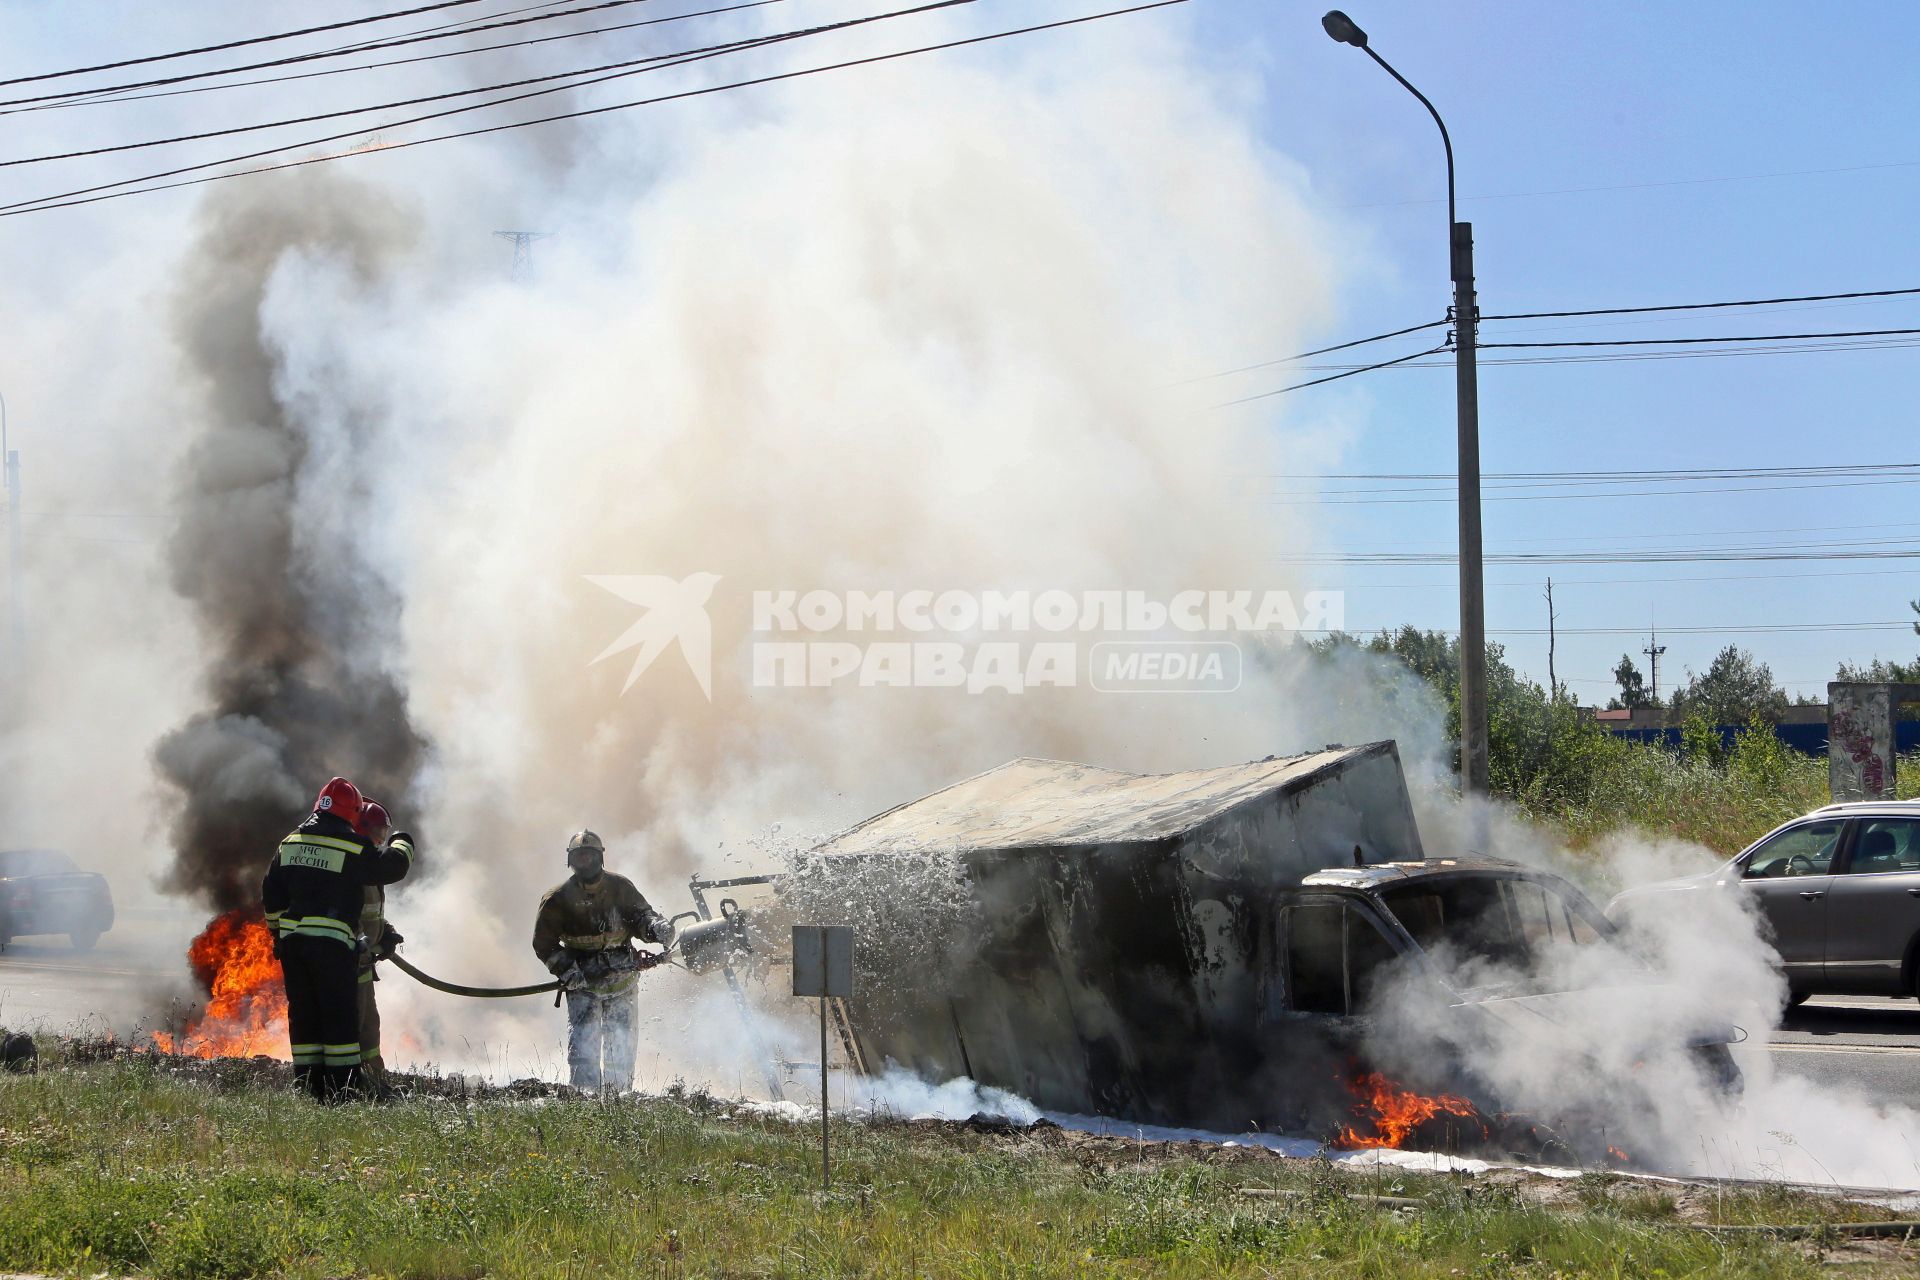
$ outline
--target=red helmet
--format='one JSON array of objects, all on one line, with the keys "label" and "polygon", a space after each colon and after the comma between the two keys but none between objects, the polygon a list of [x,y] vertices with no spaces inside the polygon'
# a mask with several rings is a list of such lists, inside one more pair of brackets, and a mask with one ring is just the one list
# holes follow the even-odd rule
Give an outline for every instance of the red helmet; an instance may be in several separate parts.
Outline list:
[{"label": "red helmet", "polygon": [[377,802],[363,798],[359,816],[354,825],[357,834],[370,841],[380,836],[391,826],[389,815],[382,805]]},{"label": "red helmet", "polygon": [[363,804],[363,799],[358,789],[345,778],[334,777],[321,790],[315,803],[315,812],[327,812],[339,817],[351,824],[358,824]]}]

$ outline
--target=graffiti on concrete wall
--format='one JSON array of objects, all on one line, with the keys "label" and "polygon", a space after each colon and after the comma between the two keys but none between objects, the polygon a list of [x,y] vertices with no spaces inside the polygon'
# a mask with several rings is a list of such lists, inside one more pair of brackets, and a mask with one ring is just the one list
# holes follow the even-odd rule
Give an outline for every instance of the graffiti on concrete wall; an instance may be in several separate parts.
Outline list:
[{"label": "graffiti on concrete wall", "polygon": [[1896,703],[1893,684],[1829,683],[1829,784],[1833,800],[1890,799],[1894,793],[1895,737],[1893,710]]}]

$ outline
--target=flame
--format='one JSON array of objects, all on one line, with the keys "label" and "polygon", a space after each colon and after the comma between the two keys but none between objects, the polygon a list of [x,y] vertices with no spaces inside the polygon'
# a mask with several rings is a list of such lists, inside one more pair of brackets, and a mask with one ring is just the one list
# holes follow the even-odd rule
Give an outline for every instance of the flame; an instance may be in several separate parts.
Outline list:
[{"label": "flame", "polygon": [[1484,1137],[1489,1130],[1474,1105],[1463,1097],[1445,1094],[1427,1096],[1402,1088],[1377,1072],[1354,1072],[1346,1085],[1357,1100],[1351,1110],[1365,1127],[1341,1126],[1331,1143],[1336,1149],[1401,1148],[1422,1126],[1440,1116],[1449,1115],[1471,1120]]},{"label": "flame", "polygon": [[280,967],[273,953],[273,939],[258,911],[238,908],[213,919],[191,944],[187,955],[194,974],[209,995],[205,1011],[178,1036],[155,1032],[153,1042],[161,1051],[202,1058],[268,1056],[284,1060],[290,1057],[287,1029],[287,1004]]}]

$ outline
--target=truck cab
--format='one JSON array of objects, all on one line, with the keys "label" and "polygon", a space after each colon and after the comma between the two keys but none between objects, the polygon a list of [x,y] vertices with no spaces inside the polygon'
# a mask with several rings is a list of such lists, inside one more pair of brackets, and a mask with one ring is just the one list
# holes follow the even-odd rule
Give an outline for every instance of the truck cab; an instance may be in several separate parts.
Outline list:
[{"label": "truck cab", "polygon": [[[1741,1033],[1718,1016],[1665,999],[1672,992],[1636,961],[1606,917],[1578,888],[1556,875],[1490,858],[1443,858],[1329,869],[1308,876],[1282,900],[1276,976],[1267,1021],[1275,1039],[1308,1048],[1296,1061],[1345,1064],[1301,1099],[1304,1107],[1350,1107],[1354,1079],[1378,1072],[1421,1094],[1468,1098],[1479,1120],[1518,1120],[1516,1130],[1555,1133],[1578,1152],[1579,1135],[1598,1131],[1597,1122],[1579,1113],[1570,1082],[1567,1109],[1543,1116],[1539,1096],[1519,1096],[1506,1057],[1563,1062],[1566,1077],[1616,1081],[1637,1073],[1599,1065],[1595,1056],[1619,1053],[1625,1063],[1670,1052],[1685,1056],[1718,1094],[1737,1097],[1741,1076],[1727,1048]],[[1616,1099],[1596,1115],[1635,1109],[1630,1100]],[[1644,1049],[1624,1043],[1644,1035]]]}]

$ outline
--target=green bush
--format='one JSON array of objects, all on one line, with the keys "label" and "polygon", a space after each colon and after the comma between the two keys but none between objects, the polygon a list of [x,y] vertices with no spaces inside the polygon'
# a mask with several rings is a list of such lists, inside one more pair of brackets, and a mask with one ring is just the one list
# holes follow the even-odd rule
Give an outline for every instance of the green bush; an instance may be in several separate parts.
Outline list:
[{"label": "green bush", "polygon": [[[1515,673],[1497,644],[1489,644],[1489,780],[1493,792],[1518,804],[1530,817],[1558,828],[1577,846],[1613,831],[1636,828],[1693,841],[1732,854],[1780,823],[1828,802],[1826,760],[1794,752],[1777,738],[1766,710],[1755,711],[1728,749],[1704,715],[1692,715],[1683,723],[1680,748],[1638,743],[1613,734],[1579,710],[1566,695],[1556,695]],[[1336,635],[1311,646],[1324,657],[1343,650],[1374,655],[1418,676],[1447,707],[1446,733],[1457,742],[1459,725],[1458,642],[1441,634],[1405,627],[1366,639]],[[1920,794],[1920,757],[1902,764],[1901,793]],[[1390,667],[1380,674],[1381,691],[1393,691]]]}]

